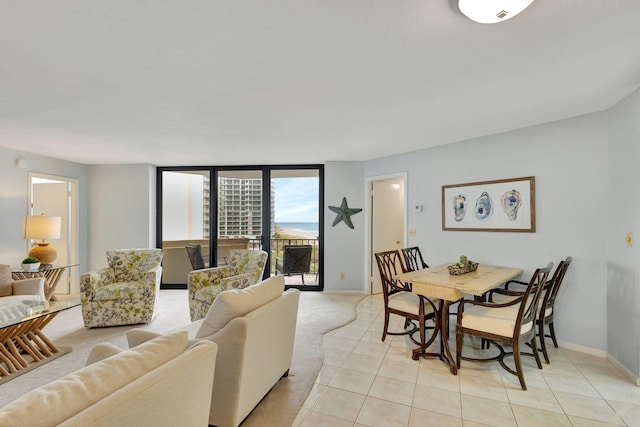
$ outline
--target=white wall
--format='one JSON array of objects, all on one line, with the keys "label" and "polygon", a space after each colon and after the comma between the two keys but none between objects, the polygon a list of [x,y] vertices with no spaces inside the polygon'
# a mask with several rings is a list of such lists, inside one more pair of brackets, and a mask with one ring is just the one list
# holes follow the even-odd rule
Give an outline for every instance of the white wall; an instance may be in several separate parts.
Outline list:
[{"label": "white wall", "polygon": [[155,247],[155,167],[150,165],[97,165],[90,168],[89,218],[91,218],[90,231],[88,236],[90,257],[89,268],[91,270],[107,266],[106,251],[111,249],[124,248],[142,248]]},{"label": "white wall", "polygon": [[[640,254],[638,247],[640,236],[640,191],[638,187],[640,180],[640,91],[637,91],[611,109],[611,118],[609,156],[609,176],[610,184],[606,201],[609,207],[608,272],[607,278],[608,292],[607,304],[608,314],[608,351],[616,360],[640,376],[640,292],[639,288],[640,268]],[[625,239],[627,232],[634,232],[636,241],[632,247],[627,246]]]},{"label": "white wall", "polygon": [[[79,233],[80,237],[79,257],[80,267],[72,269],[71,274],[79,274],[86,269],[88,260],[88,245],[86,237],[88,226],[88,219],[86,205],[88,190],[88,166],[76,163],[0,147],[0,263],[18,267],[21,261],[29,251],[27,241],[22,238],[22,219],[28,212],[28,172],[34,172],[76,179],[80,181],[79,190]],[[22,159],[26,161],[26,167],[20,169],[16,164],[16,159]]]},{"label": "white wall", "polygon": [[[324,176],[325,174],[324,241],[324,290],[329,291],[355,291],[364,292],[365,288],[364,266],[365,260],[364,246],[366,205],[363,166],[363,162],[326,162]],[[337,215],[327,206],[341,206],[342,197],[346,197],[349,208],[362,208],[363,211],[350,217],[355,229],[349,229],[343,221],[334,226],[332,224]],[[340,273],[345,273],[342,280]]]},{"label": "white wall", "polygon": [[[556,264],[570,254],[574,259],[557,302],[556,331],[562,341],[605,351],[607,347],[606,284],[607,200],[608,180],[607,145],[608,113],[598,113],[501,134],[366,162],[365,173],[366,177],[407,171],[408,175],[408,205],[423,204],[423,213],[408,212],[408,229],[417,229],[417,237],[408,237],[408,245],[419,245],[429,265],[450,263],[463,254],[484,264],[521,267],[525,270],[524,277],[529,276],[535,268],[552,261]],[[537,232],[530,233],[441,231],[441,185],[521,177],[535,175]]]}]

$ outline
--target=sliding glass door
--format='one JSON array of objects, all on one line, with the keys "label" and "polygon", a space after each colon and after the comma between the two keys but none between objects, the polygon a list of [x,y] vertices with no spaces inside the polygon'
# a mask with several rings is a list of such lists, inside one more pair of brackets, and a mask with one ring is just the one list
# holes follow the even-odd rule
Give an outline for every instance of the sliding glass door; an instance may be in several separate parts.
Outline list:
[{"label": "sliding glass door", "polygon": [[206,266],[223,266],[229,263],[230,251],[234,249],[265,250],[269,255],[269,261],[263,277],[276,274],[284,275],[286,287],[314,290],[322,290],[322,198],[323,170],[321,165],[306,165],[293,167],[281,166],[239,167],[168,167],[158,168],[157,181],[157,231],[158,247],[164,248],[163,287],[185,287],[188,272],[193,269],[186,250],[186,244],[199,244]]}]

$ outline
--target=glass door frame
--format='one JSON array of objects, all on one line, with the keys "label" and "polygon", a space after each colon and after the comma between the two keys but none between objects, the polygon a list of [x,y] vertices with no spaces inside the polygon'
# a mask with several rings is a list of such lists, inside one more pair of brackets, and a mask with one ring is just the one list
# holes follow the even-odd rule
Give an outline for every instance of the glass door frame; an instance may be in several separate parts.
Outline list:
[{"label": "glass door frame", "polygon": [[[163,244],[162,227],[163,198],[162,193],[163,172],[198,171],[208,171],[211,183],[210,187],[209,208],[210,216],[216,220],[210,220],[209,245],[209,258],[212,262],[217,261],[218,211],[218,172],[231,171],[261,171],[262,175],[262,237],[261,241],[262,249],[271,254],[271,171],[280,170],[306,170],[313,169],[318,171],[319,188],[318,195],[318,278],[317,285],[286,285],[285,288],[296,288],[301,290],[322,291],[324,287],[324,229],[324,164],[305,164],[303,165],[260,165],[254,166],[250,165],[234,166],[194,166],[156,167],[156,247],[161,249]],[[265,268],[263,279],[270,277],[270,268]],[[271,266],[271,255],[268,256],[267,265]]]}]

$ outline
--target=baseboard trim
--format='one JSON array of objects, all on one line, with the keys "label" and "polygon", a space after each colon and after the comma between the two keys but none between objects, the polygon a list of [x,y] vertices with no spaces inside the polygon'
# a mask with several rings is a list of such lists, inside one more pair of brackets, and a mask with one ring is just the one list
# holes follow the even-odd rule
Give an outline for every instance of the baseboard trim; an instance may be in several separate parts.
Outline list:
[{"label": "baseboard trim", "polygon": [[559,341],[559,346],[563,348],[587,354],[597,357],[605,359],[612,363],[618,370],[636,386],[640,386],[640,377],[633,372],[627,367],[621,363],[613,356],[604,350],[596,349],[564,341]]},{"label": "baseboard trim", "polygon": [[628,368],[618,361],[616,358],[609,354],[607,354],[607,360],[609,361],[624,374],[624,376],[631,380],[635,385],[640,387],[640,376],[637,375]]}]

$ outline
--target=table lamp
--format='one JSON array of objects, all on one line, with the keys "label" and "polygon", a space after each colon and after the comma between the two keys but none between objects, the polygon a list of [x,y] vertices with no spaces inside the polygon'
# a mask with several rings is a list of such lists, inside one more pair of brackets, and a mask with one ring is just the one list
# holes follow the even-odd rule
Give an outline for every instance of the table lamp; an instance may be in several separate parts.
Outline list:
[{"label": "table lamp", "polygon": [[41,264],[50,264],[57,258],[57,251],[44,239],[59,239],[61,234],[61,216],[46,216],[43,214],[36,216],[26,216],[24,220],[23,234],[25,239],[42,239],[42,241],[36,243],[29,253],[29,257],[34,257],[40,260]]}]

